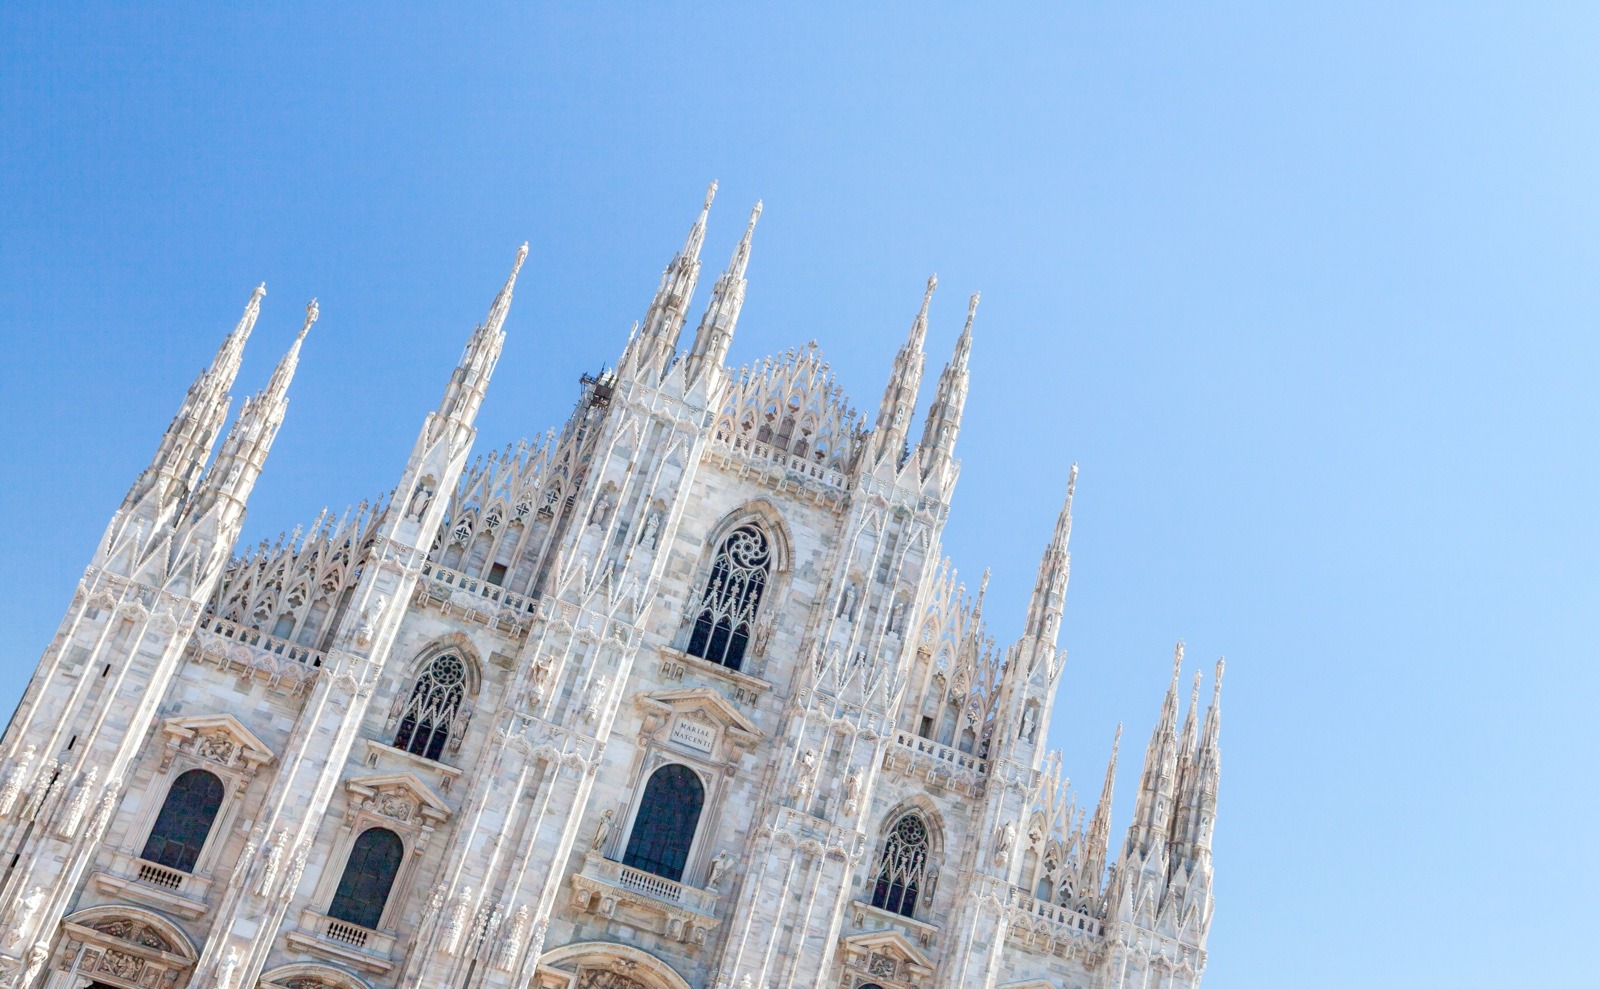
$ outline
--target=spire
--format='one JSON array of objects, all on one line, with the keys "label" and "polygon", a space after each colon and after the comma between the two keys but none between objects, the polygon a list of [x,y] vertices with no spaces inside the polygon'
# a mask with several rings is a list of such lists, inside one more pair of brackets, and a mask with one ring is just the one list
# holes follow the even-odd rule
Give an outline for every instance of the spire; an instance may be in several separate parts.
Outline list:
[{"label": "spire", "polygon": [[1148,744],[1134,816],[1127,835],[1125,854],[1137,851],[1142,855],[1158,844],[1164,844],[1170,833],[1174,809],[1178,753],[1177,720],[1179,682],[1184,650],[1181,640],[1175,647],[1171,682],[1164,698],[1159,718]]},{"label": "spire", "polygon": [[1098,892],[1103,882],[1108,855],[1113,795],[1122,727],[1120,722],[1117,726],[1101,793],[1088,828],[1082,870],[1082,878],[1085,888]]},{"label": "spire", "polygon": [[750,255],[752,235],[763,208],[759,200],[751,211],[745,232],[736,247],[728,267],[717,280],[710,303],[697,330],[689,359],[689,376],[696,379],[704,370],[721,367],[728,351],[745,296],[747,281],[745,277]]},{"label": "spire", "polygon": [[931,475],[938,467],[948,464],[952,460],[968,390],[972,329],[980,294],[975,292],[970,298],[966,322],[956,344],[953,356],[940,375],[933,401],[929,409],[920,445],[922,452],[924,477]]},{"label": "spire", "polygon": [[246,399],[203,484],[196,512],[197,517],[205,514],[222,498],[230,499],[242,507],[262,469],[287,411],[288,390],[298,366],[301,349],[311,327],[319,317],[318,303],[314,298],[307,306],[303,324],[291,346],[278,363],[264,389]]},{"label": "spire", "polygon": [[1072,506],[1078,472],[1077,464],[1071,466],[1064,502],[1057,519],[1051,540],[1041,558],[1025,624],[1025,635],[1032,637],[1041,645],[1053,649],[1056,644],[1070,570],[1069,544],[1072,524]]},{"label": "spire", "polygon": [[526,241],[518,250],[513,266],[505,282],[493,301],[485,321],[477,326],[470,336],[457,367],[453,371],[438,412],[440,418],[454,420],[469,426],[474,422],[505,340],[504,323],[508,314],[518,273],[527,256],[529,247]]},{"label": "spire", "polygon": [[[1191,752],[1185,766],[1178,796],[1179,810],[1174,829],[1174,868],[1184,862],[1209,855],[1216,812],[1217,795],[1220,779],[1220,695],[1225,662],[1220,658],[1216,665],[1212,699],[1204,719],[1204,724],[1192,746],[1186,741],[1185,747]],[[1189,721],[1195,721],[1192,712]]]},{"label": "spire", "polygon": [[928,310],[938,277],[933,274],[928,280],[920,310],[912,325],[906,341],[897,353],[881,404],[874,430],[872,461],[877,462],[889,456],[901,458],[915,406],[925,363],[924,344],[926,336]]},{"label": "spire", "polygon": [[261,301],[266,291],[263,282],[252,293],[236,326],[225,338],[210,364],[190,385],[180,409],[168,426],[152,462],[134,483],[124,502],[124,510],[133,507],[155,488],[180,496],[187,494],[195,485],[226,419],[231,400],[229,393],[241,364],[244,350],[259,315]]},{"label": "spire", "polygon": [[708,187],[701,211],[691,228],[683,247],[666,266],[659,285],[640,330],[627,347],[619,363],[618,374],[648,379],[653,374],[657,379],[663,374],[677,348],[677,344],[697,282],[700,269],[699,253],[703,244],[708,214],[718,187],[714,180]]},{"label": "spire", "polygon": [[1202,673],[1197,670],[1193,675],[1190,702],[1187,710],[1181,735],[1181,746],[1179,752],[1180,772],[1194,758],[1198,739],[1197,716]]}]

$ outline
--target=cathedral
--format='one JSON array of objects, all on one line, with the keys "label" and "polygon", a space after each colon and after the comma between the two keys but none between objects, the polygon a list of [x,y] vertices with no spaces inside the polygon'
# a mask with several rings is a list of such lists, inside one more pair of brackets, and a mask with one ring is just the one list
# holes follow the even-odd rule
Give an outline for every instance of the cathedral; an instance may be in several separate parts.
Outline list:
[{"label": "cathedral", "polygon": [[1219,777],[1220,662],[1204,708],[1199,675],[1181,704],[1181,645],[1147,746],[1131,823],[1116,847],[1110,830],[1117,741],[1097,799],[1080,807],[1046,741],[1064,658],[1057,641],[1068,577],[1072,484],[1045,547],[1018,639],[1002,646],[985,629],[985,580],[970,592],[940,549],[954,484],[977,296],[916,430],[932,278],[871,419],[854,411],[813,343],[735,370],[724,365],[742,306],[758,205],[685,343],[711,193],[611,370],[581,378],[576,406],[559,430],[474,458],[475,421],[500,355],[523,247],[384,497],[259,546],[237,545],[248,501],[282,423],[316,303],[268,381],[228,420],[235,377],[266,291],[257,288],[112,517],[0,745],[0,985],[20,989],[1188,989],[1200,985],[1213,906],[1211,846]]}]

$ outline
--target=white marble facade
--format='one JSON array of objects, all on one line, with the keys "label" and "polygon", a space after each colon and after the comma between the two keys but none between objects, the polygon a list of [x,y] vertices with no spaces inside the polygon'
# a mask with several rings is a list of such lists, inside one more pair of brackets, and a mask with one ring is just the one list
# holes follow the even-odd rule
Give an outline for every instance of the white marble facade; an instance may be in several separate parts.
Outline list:
[{"label": "white marble facade", "polygon": [[723,365],[743,299],[755,212],[686,349],[681,348],[711,196],[613,370],[582,381],[579,403],[562,429],[468,462],[525,247],[386,497],[268,545],[236,546],[247,498],[268,457],[315,304],[289,353],[224,434],[233,379],[265,293],[259,288],[115,514],[0,745],[0,981],[11,987],[368,987],[612,989],[1016,989],[1198,986],[1212,907],[1210,850],[1219,770],[1217,699],[1201,709],[1198,681],[1181,724],[1177,664],[1149,744],[1132,824],[1119,850],[1111,848],[1110,799],[1116,748],[1097,803],[1079,808],[1046,741],[1062,660],[1056,641],[1068,571],[1071,489],[1042,559],[1021,638],[1002,647],[984,629],[984,586],[970,593],[939,549],[953,487],[976,299],[918,431],[912,425],[924,366],[926,295],[872,420],[851,410],[813,344],[735,371]]}]

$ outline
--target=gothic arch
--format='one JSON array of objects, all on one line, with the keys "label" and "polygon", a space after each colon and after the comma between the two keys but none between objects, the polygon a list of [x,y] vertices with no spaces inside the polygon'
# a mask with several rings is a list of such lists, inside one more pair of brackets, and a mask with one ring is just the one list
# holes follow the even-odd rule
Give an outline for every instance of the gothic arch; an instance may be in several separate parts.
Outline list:
[{"label": "gothic arch", "polygon": [[[458,749],[471,720],[473,705],[482,685],[482,661],[467,635],[454,632],[434,640],[420,650],[406,668],[403,678],[397,687],[389,718],[385,726],[385,743],[431,759],[441,759]],[[439,676],[457,679],[453,688],[443,683],[437,684],[438,691],[424,685]],[[420,704],[430,709],[444,707],[449,711],[437,710],[426,716],[416,708]],[[450,705],[445,694],[455,694]],[[449,662],[451,658],[459,662],[459,668]]]},{"label": "gothic arch", "polygon": [[539,967],[550,967],[574,976],[574,989],[691,989],[691,985],[665,961],[641,949],[622,944],[602,942],[579,942],[547,950],[540,958]]},{"label": "gothic arch", "polygon": [[768,635],[785,594],[791,553],[789,533],[777,508],[764,499],[754,500],[729,513],[707,534],[678,645],[685,653],[740,672],[763,656]]},{"label": "gothic arch", "polygon": [[793,542],[790,530],[779,507],[769,499],[761,497],[750,500],[728,513],[712,527],[705,537],[705,548],[698,572],[701,579],[708,575],[716,549],[733,530],[744,524],[754,522],[762,527],[769,538],[773,560],[772,571],[775,578],[790,571],[793,558]]},{"label": "gothic arch", "polygon": [[459,656],[467,669],[467,686],[469,697],[479,692],[482,682],[483,660],[469,635],[458,631],[454,631],[431,640],[419,650],[405,668],[406,683],[412,683],[418,674],[440,655],[448,653]]},{"label": "gothic arch", "polygon": [[945,824],[943,817],[936,804],[924,794],[913,794],[891,807],[879,820],[877,830],[879,847],[896,821],[907,812],[915,811],[922,816],[929,829],[930,853],[939,858],[943,857],[946,845],[944,840]]},{"label": "gothic arch", "polygon": [[314,987],[325,987],[329,989],[371,989],[369,984],[352,974],[325,964],[299,963],[281,966],[266,973],[260,978],[259,989],[310,989]]},{"label": "gothic arch", "polygon": [[865,887],[868,901],[875,907],[913,918],[926,915],[929,905],[937,893],[937,882],[944,856],[943,822],[932,802],[917,794],[892,808],[880,821]]}]

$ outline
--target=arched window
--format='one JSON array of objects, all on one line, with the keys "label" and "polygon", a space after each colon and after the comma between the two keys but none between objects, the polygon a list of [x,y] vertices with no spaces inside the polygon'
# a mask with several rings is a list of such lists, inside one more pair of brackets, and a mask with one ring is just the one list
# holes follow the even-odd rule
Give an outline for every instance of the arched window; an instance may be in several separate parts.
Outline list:
[{"label": "arched window", "polygon": [[907,812],[898,819],[891,830],[882,852],[871,905],[909,917],[913,916],[920,891],[925,890],[929,851],[929,835],[925,820],[916,812]]},{"label": "arched window", "polygon": [[380,920],[403,857],[403,843],[395,833],[383,828],[371,828],[358,836],[351,849],[340,881],[328,910],[328,916],[365,928],[376,928]]},{"label": "arched window", "polygon": [[647,783],[623,860],[624,864],[680,883],[695,834],[704,799],[704,790],[697,774],[686,766],[671,763],[656,770]]},{"label": "arched window", "polygon": [[436,761],[441,756],[465,693],[466,669],[463,660],[454,655],[446,654],[433,659],[418,678],[404,711],[393,746]]},{"label": "arched window", "polygon": [[686,652],[736,670],[740,669],[760,602],[769,578],[772,556],[767,536],[752,522],[733,529],[718,549]]},{"label": "arched window", "polygon": [[204,770],[194,769],[183,773],[171,785],[140,858],[183,872],[192,872],[199,855],[212,827],[224,794],[223,784],[215,775]]}]

